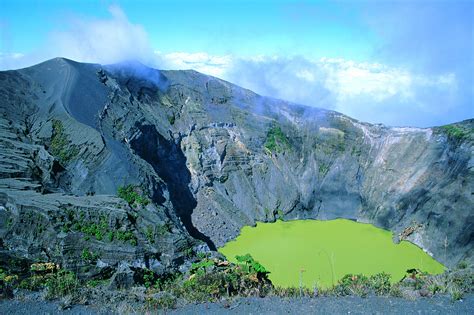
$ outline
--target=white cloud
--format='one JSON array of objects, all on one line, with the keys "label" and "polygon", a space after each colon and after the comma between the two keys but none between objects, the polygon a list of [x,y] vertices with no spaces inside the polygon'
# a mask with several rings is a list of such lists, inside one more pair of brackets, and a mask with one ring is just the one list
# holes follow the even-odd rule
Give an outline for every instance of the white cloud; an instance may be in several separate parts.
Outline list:
[{"label": "white cloud", "polygon": [[157,50],[155,53],[161,60],[160,68],[177,69],[191,69],[210,75],[218,77],[222,77],[227,69],[231,66],[232,58],[230,55],[220,56],[215,56],[204,53],[194,53],[178,52],[163,54]]},{"label": "white cloud", "polygon": [[52,33],[45,48],[34,54],[12,54],[0,53],[0,68],[9,69],[28,66],[43,60],[61,56],[79,61],[107,64],[128,59],[136,59],[149,65],[163,69],[192,69],[224,79],[264,95],[283,99],[302,104],[336,110],[363,121],[378,122],[394,125],[404,125],[427,126],[459,120],[459,114],[466,115],[467,110],[460,107],[459,100],[462,91],[458,87],[458,79],[455,73],[429,74],[415,73],[403,68],[368,62],[357,62],[345,59],[325,58],[315,60],[303,57],[287,57],[258,55],[244,58],[232,55],[211,55],[204,52],[196,53],[181,52],[163,53],[152,49],[147,33],[141,25],[130,22],[124,12],[117,6],[109,7],[110,17],[105,19],[71,19],[66,30]]},{"label": "white cloud", "polygon": [[50,41],[54,46],[55,55],[67,57],[78,61],[104,63],[111,63],[121,61],[127,59],[139,59],[143,61],[148,61],[153,55],[153,51],[150,44],[147,33],[141,25],[131,23],[127,18],[124,12],[117,6],[109,6],[109,12],[112,16],[108,19],[98,20],[91,20],[73,19],[68,31],[54,32],[51,36]]},{"label": "white cloud", "polygon": [[[181,69],[193,68],[198,71],[219,77],[267,96],[284,99],[298,103],[336,110],[362,120],[372,122],[380,122],[393,125],[404,125],[427,126],[447,122],[451,114],[456,108],[456,98],[458,87],[456,75],[452,73],[437,75],[425,75],[411,72],[405,68],[392,67],[378,63],[358,62],[343,59],[323,58],[316,60],[301,57],[285,58],[274,56],[257,56],[250,58],[241,58],[229,55],[223,56],[215,56],[204,53],[182,53],[158,54],[166,68]],[[451,122],[457,119],[451,117]]]},{"label": "white cloud", "polygon": [[148,63],[153,63],[155,56],[151,47],[147,33],[141,25],[130,22],[120,7],[112,5],[108,9],[111,17],[104,19],[83,19],[75,17],[70,18],[64,30],[51,32],[44,46],[32,53],[20,54],[0,54],[0,69],[13,69],[27,66],[56,57],[64,57],[82,62],[89,62],[107,64],[132,59],[136,59]]}]

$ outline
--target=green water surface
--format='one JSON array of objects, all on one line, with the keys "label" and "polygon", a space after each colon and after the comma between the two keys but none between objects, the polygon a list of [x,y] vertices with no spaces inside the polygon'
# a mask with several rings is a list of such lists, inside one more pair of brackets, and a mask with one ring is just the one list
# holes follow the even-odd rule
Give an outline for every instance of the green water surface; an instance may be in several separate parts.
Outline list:
[{"label": "green water surface", "polygon": [[327,287],[336,283],[338,279],[349,273],[371,275],[382,272],[392,274],[392,281],[399,281],[405,274],[407,269],[416,268],[432,274],[438,274],[444,272],[444,266],[435,260],[417,246],[404,240],[398,244],[392,242],[392,233],[369,224],[360,223],[343,219],[328,221],[307,220],[285,221],[278,221],[274,223],[257,223],[256,227],[243,227],[239,236],[233,241],[229,242],[218,250],[230,260],[235,262],[235,256],[249,253],[271,272],[269,276],[275,285],[284,287],[299,286],[301,272],[303,284],[308,287],[318,286]]}]

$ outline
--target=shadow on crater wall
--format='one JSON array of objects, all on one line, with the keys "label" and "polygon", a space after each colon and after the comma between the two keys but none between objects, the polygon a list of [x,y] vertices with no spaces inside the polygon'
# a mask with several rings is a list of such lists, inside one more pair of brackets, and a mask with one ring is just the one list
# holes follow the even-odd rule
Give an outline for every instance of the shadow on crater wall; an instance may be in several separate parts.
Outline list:
[{"label": "shadow on crater wall", "polygon": [[189,188],[191,177],[190,173],[186,166],[186,159],[179,145],[170,140],[165,139],[162,135],[158,133],[155,127],[151,125],[138,125],[141,135],[131,141],[131,147],[140,157],[152,165],[157,174],[161,177],[168,187],[171,202],[185,227],[191,236],[205,242],[211,250],[216,250],[216,247],[209,237],[200,232],[192,223],[191,215],[197,204],[195,199]]}]

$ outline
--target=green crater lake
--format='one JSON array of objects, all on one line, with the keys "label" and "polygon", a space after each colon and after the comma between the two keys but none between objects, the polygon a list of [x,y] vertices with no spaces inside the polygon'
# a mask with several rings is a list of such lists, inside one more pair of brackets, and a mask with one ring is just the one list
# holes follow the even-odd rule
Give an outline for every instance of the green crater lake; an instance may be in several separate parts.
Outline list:
[{"label": "green crater lake", "polygon": [[299,286],[300,280],[300,270],[304,270],[302,277],[303,284],[308,287],[316,285],[320,287],[328,287],[335,283],[346,274],[358,274],[371,275],[382,272],[392,274],[392,281],[399,281],[405,274],[407,269],[416,268],[431,274],[438,274],[444,272],[444,266],[435,260],[421,249],[412,243],[405,241],[395,244],[392,240],[392,233],[369,224],[360,223],[343,219],[326,221],[310,220],[278,221],[274,223],[257,223],[256,227],[243,227],[239,236],[234,240],[229,242],[218,251],[224,255],[231,261],[235,262],[235,256],[249,253],[258,261],[270,271],[269,277],[276,286],[286,287]]}]

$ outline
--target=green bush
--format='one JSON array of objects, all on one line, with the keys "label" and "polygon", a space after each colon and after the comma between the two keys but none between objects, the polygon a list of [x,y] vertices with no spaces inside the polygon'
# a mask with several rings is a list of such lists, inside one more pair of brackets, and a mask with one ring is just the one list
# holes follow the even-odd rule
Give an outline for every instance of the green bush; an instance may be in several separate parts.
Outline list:
[{"label": "green bush", "polygon": [[371,293],[378,295],[385,295],[389,294],[392,288],[390,280],[391,276],[385,273],[379,273],[368,277],[364,275],[360,274],[355,275],[351,274],[346,275],[341,279],[338,282],[333,289],[334,294],[340,296],[351,295],[355,295],[364,297]]},{"label": "green bush", "polygon": [[76,293],[79,287],[79,282],[74,273],[69,271],[61,270],[56,273],[52,274],[51,276],[47,278],[45,285],[47,289],[47,293],[46,298],[53,299]]},{"label": "green bush", "polygon": [[52,127],[53,129],[50,146],[50,151],[52,155],[57,157],[61,163],[65,164],[72,160],[72,159],[76,157],[79,152],[78,148],[73,145],[69,145],[69,139],[64,129],[63,125],[61,121],[56,119],[52,121]]},{"label": "green bush", "polygon": [[18,276],[14,274],[10,274],[2,269],[0,267],[0,300],[3,298],[9,298],[13,297],[13,288],[17,286],[18,284]]},{"label": "green bush", "polygon": [[400,283],[395,283],[397,284],[392,285],[390,289],[389,294],[390,296],[399,298],[403,297],[403,294],[400,285]]},{"label": "green bush", "polygon": [[176,308],[177,300],[174,296],[168,293],[165,293],[160,296],[156,297],[148,297],[146,298],[146,302],[149,308],[156,309],[172,309]]},{"label": "green bush", "polygon": [[19,285],[20,288],[32,291],[36,291],[44,287],[46,279],[46,277],[45,276],[37,275],[33,275],[31,276],[26,278],[21,281]]},{"label": "green bush", "polygon": [[171,115],[167,117],[170,124],[170,125],[174,125],[176,118],[174,114],[172,115]]},{"label": "green bush", "polygon": [[94,263],[98,260],[99,256],[97,253],[94,253],[90,251],[87,249],[83,249],[82,254],[81,252],[81,257],[84,261],[92,263]]},{"label": "green bush", "polygon": [[132,246],[136,246],[137,244],[137,240],[134,234],[130,231],[117,231],[115,234],[115,238],[118,240],[126,242],[129,242]]},{"label": "green bush", "polygon": [[370,285],[369,278],[361,274],[356,275],[348,274],[343,277],[343,278],[339,280],[337,284],[334,288],[336,295],[344,296],[349,295],[355,295],[365,297],[370,291]]},{"label": "green bush", "polygon": [[152,245],[155,241],[154,239],[155,235],[154,231],[153,226],[148,226],[145,232],[145,234],[147,238],[147,239]]},{"label": "green bush", "polygon": [[266,141],[264,145],[265,148],[271,153],[280,153],[285,151],[289,149],[290,148],[290,144],[288,139],[279,126],[275,126],[271,128],[270,128],[267,134]]},{"label": "green bush", "polygon": [[86,287],[93,288],[103,285],[107,285],[110,281],[107,279],[89,279],[91,280],[87,280],[86,284],[85,282]]},{"label": "green bush", "polygon": [[156,276],[154,272],[148,269],[145,269],[143,273],[142,280],[145,287],[148,288],[153,287],[151,286],[155,285],[157,277]]},{"label": "green bush", "polygon": [[318,290],[312,289],[305,287],[292,287],[286,288],[278,287],[274,287],[272,290],[271,294],[276,296],[288,298],[303,297],[314,297],[318,295]]},{"label": "green bush", "polygon": [[379,273],[369,277],[369,283],[370,287],[376,295],[385,295],[389,293],[390,293],[391,288],[391,284],[390,280],[392,276],[386,273]]},{"label": "green bush", "polygon": [[150,200],[146,197],[141,195],[139,187],[131,185],[125,185],[127,186],[119,187],[118,190],[118,197],[119,197],[125,200],[129,205],[133,206],[137,205],[141,205],[145,206],[149,204]]},{"label": "green bush", "polygon": [[241,256],[237,255],[236,258],[237,261],[244,264],[245,270],[247,273],[254,274],[262,278],[266,278],[267,276],[270,272],[266,270],[266,268],[257,261],[256,262],[250,254],[246,254]]},{"label": "green bush", "polygon": [[204,259],[200,261],[192,264],[190,271],[193,274],[201,274],[201,275],[206,273],[207,269],[214,266],[215,265],[214,261],[213,261],[209,259]]},{"label": "green bush", "polygon": [[448,138],[455,140],[455,141],[459,141],[469,136],[469,133],[461,127],[456,125],[447,125],[441,127],[441,130],[447,134]]},{"label": "green bush", "polygon": [[99,241],[101,241],[105,239],[110,242],[117,240],[127,242],[134,246],[138,245],[137,244],[137,239],[133,232],[129,231],[115,231],[109,227],[107,222],[106,217],[101,217],[100,222],[98,223],[84,221],[83,215],[81,212],[81,218],[79,222],[73,217],[69,219],[70,221],[65,223],[62,230],[66,232],[70,230],[81,232],[85,234],[85,240],[89,240],[92,236]]},{"label": "green bush", "polygon": [[262,265],[257,262],[249,255],[241,256],[241,262],[237,264],[233,264],[226,261],[204,259],[193,264],[190,271],[191,275],[185,280],[177,285],[173,286],[172,290],[176,296],[182,297],[190,301],[204,302],[205,301],[214,301],[223,297],[238,296],[263,296],[269,293],[272,287],[271,283],[267,277],[268,272]]},{"label": "green bush", "polygon": [[464,261],[460,261],[457,265],[456,268],[459,269],[465,269],[469,267],[469,265],[467,261],[463,260]]}]

